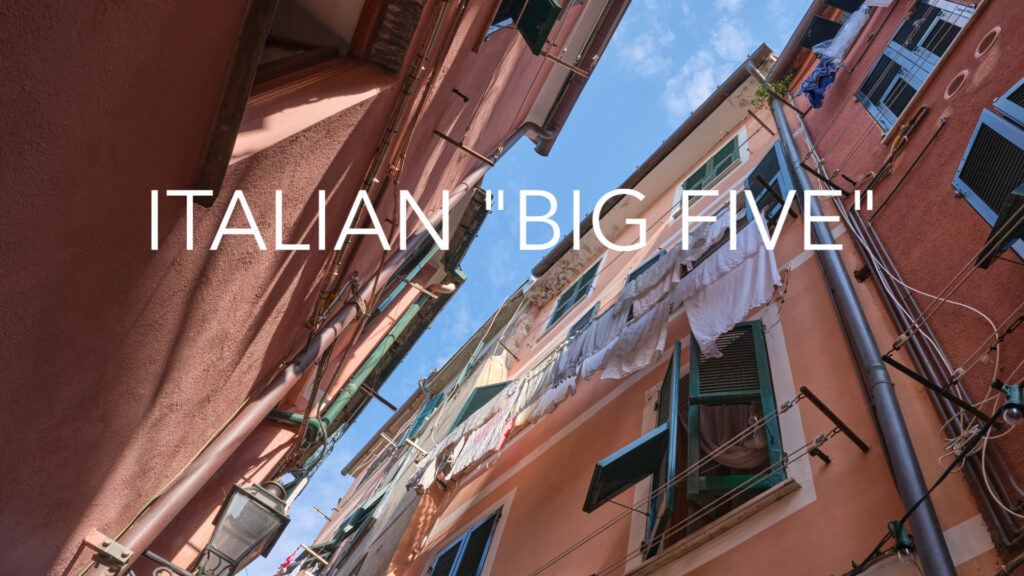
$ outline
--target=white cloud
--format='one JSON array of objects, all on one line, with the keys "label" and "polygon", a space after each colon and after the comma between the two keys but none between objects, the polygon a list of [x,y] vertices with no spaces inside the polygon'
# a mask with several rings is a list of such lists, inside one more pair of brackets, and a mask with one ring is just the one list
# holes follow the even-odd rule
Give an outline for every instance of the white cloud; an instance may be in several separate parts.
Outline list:
[{"label": "white cloud", "polygon": [[738,11],[742,4],[744,0],[718,0],[717,4],[720,10],[728,12],[734,12]]},{"label": "white cloud", "polygon": [[667,49],[675,38],[675,34],[668,29],[655,35],[647,32],[637,35],[630,39],[620,50],[618,54],[623,63],[630,67],[637,73],[643,76],[651,76],[667,70],[671,65],[672,61]]},{"label": "white cloud", "polygon": [[676,124],[702,103],[715,89],[723,73],[723,67],[717,63],[713,55],[706,50],[700,50],[684,63],[679,72],[667,81],[663,98],[664,103],[669,113],[670,120]]},{"label": "white cloud", "polygon": [[731,21],[723,19],[712,33],[710,44],[715,53],[728,61],[737,62],[746,58],[753,50],[755,43],[749,29],[742,24],[738,25]]}]

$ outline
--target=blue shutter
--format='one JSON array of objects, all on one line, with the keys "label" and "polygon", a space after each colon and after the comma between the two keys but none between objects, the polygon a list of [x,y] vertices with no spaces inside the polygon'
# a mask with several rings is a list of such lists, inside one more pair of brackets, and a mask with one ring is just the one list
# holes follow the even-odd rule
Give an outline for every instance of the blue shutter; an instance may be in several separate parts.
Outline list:
[{"label": "blue shutter", "polygon": [[441,553],[436,559],[429,572],[429,576],[479,576],[488,553],[496,525],[501,513],[501,508],[468,531]]},{"label": "blue shutter", "polygon": [[1022,78],[1005,94],[998,98],[994,104],[994,108],[1001,113],[1015,121],[1019,125],[1024,126],[1024,78]]},{"label": "blue shutter", "polygon": [[[1024,130],[986,108],[982,113],[971,140],[953,181],[954,186],[987,223],[995,227],[999,221],[1000,213],[1014,208],[1006,206],[1016,201],[1012,192],[1024,183]],[[1024,240],[1017,239],[1011,246],[1018,255],[1024,258]]]},{"label": "blue shutter", "polygon": [[[717,345],[724,356],[720,358],[708,358],[703,355],[696,340],[691,336],[690,353],[688,436],[688,467],[695,466],[701,457],[700,432],[701,407],[737,404],[760,404],[761,416],[774,412],[775,404],[765,340],[761,321],[741,323],[718,339]],[[752,474],[713,474],[703,467],[687,477],[687,494],[693,496],[707,492],[720,492],[734,488],[750,479]],[[777,420],[773,420],[763,429],[767,439],[769,463],[777,463],[782,457],[780,433]],[[753,485],[752,489],[765,489],[784,479],[784,472],[780,470]]]},{"label": "blue shutter", "polygon": [[[765,211],[767,221],[772,222],[781,213],[782,205],[758,180],[756,176],[760,176],[785,198],[794,188],[793,181],[784,158],[781,143],[776,142],[774,146],[769,150],[747,178],[746,186],[752,193],[756,201],[758,211]],[[751,218],[753,207],[747,205],[747,218]]]},{"label": "blue shutter", "polygon": [[428,399],[422,406],[415,419],[411,422],[409,427],[400,444],[406,439],[413,439],[420,431],[434,411],[440,404],[444,397],[444,393],[440,393],[432,398]]},{"label": "blue shutter", "polygon": [[[659,413],[665,412],[663,421],[655,428],[596,464],[582,510],[589,513],[626,490],[649,475],[657,475],[654,487],[662,485],[669,479],[675,476],[675,457],[677,441],[679,387],[678,383],[680,348],[678,341],[663,383],[662,400],[659,404]],[[669,511],[663,518],[669,518],[674,503],[673,490],[669,490],[659,502],[659,508]]]}]

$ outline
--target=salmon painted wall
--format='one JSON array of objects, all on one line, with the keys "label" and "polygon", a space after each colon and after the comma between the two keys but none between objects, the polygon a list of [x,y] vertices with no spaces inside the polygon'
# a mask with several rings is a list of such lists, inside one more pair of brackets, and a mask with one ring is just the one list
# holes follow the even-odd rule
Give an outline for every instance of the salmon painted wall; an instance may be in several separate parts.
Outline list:
[{"label": "salmon painted wall", "polygon": [[[872,223],[907,284],[930,294],[939,293],[962,267],[973,260],[992,228],[965,199],[956,195],[952,183],[983,109],[992,109],[992,102],[1024,76],[1024,66],[1017,55],[1024,51],[1024,36],[1016,32],[1024,18],[1024,6],[1019,2],[980,2],[970,25],[931,74],[931,82],[921,92],[919,103],[930,109],[887,175],[874,188],[875,207],[888,200]],[[808,112],[804,119],[817,149],[830,173],[839,172],[864,186],[881,167],[889,151],[880,127],[854,97],[880,54],[903,21],[901,17],[911,2],[899,0],[891,9],[895,12],[881,28],[886,12],[878,9],[847,56],[854,73],[841,73],[826,95],[824,107]],[[1019,256],[1010,249],[986,270],[977,270],[949,297],[986,313],[997,325],[1013,313],[1024,297],[1024,270]],[[953,368],[959,368],[993,330],[983,318],[963,308],[946,304],[929,321]],[[974,402],[987,397],[993,377],[1005,379],[1024,357],[1024,334],[1017,331],[1002,343],[998,373],[992,355],[967,374],[963,382]],[[1024,478],[1024,450],[1018,441],[1008,438],[997,442],[1019,478]],[[975,54],[984,37],[995,28],[1001,29],[997,39],[984,54]],[[947,87],[963,71],[968,72],[962,87],[948,98]],[[942,117],[947,123],[930,147],[925,147],[939,126]],[[929,297],[915,296],[922,310],[932,302]],[[883,350],[890,349],[892,339],[879,342]],[[802,109],[808,106],[802,96],[797,103]],[[906,179],[895,192],[896,184],[906,175]],[[873,41],[867,33],[878,31]],[[1024,376],[1019,370],[1014,382]]]},{"label": "salmon painted wall", "polygon": [[[737,527],[672,562],[658,574],[738,574],[762,571],[767,562],[779,574],[839,573],[868,553],[885,531],[888,521],[902,516],[903,507],[892,482],[855,367],[814,254],[803,250],[802,221],[786,223],[775,253],[785,282],[784,298],[754,312],[770,328],[767,336],[777,403],[794,396],[799,385],[811,388],[872,446],[866,455],[841,435],[823,446],[833,463],[805,458],[792,464],[790,475],[802,485],[799,489]],[[483,572],[495,576],[528,574],[624,511],[608,503],[589,515],[581,510],[595,463],[653,428],[653,415],[644,420],[644,412],[666,371],[668,355],[654,366],[625,380],[579,381],[577,392],[541,421],[522,430],[504,448],[443,490],[436,485],[425,494],[406,540],[393,559],[391,574],[410,576],[425,574],[439,551],[501,505],[502,513]],[[679,220],[662,220],[672,204],[675,189],[668,189],[643,214],[651,228],[647,250],[635,254],[608,253],[592,293],[554,327],[551,335],[542,334],[553,304],[540,307],[515,371],[523,371],[564,336],[569,326],[598,300],[607,308],[621,288],[626,275],[678,231]],[[970,536],[961,540],[970,551],[959,556],[962,574],[991,574],[998,566],[988,535],[977,527],[978,513],[961,478],[953,476],[933,493],[943,528],[958,527]],[[928,483],[942,472],[937,460],[944,450],[938,420],[924,392],[898,375],[895,384]],[[592,574],[609,565],[639,546],[639,532],[625,519],[552,566],[545,574]],[[831,428],[830,423],[806,401],[783,415],[783,449],[789,451]],[[743,127],[751,137],[749,159],[721,181],[720,189],[741,181],[774,141],[766,132],[755,135],[757,124],[750,120]],[[872,284],[855,285],[880,342],[896,336]],[[682,340],[684,374],[688,363],[688,327],[684,312],[675,314],[669,326],[669,341]],[[850,271],[861,265],[841,227],[834,226],[844,247],[843,257]],[[628,505],[647,492],[643,482],[615,499]],[[615,241],[627,245],[637,232],[627,230]],[[699,211],[712,203],[704,200],[694,208]],[[688,172],[679,172],[680,183]]]},{"label": "salmon painted wall", "polygon": [[[393,78],[362,67],[347,67],[333,95],[342,101],[329,113],[296,105],[286,122],[318,121],[283,139],[246,139],[247,133],[278,120],[288,98],[324,99],[324,85],[314,84],[262,98],[260,109],[248,111],[240,140],[254,145],[232,163],[214,207],[195,209],[196,251],[184,250],[186,212],[182,199],[160,198],[159,252],[149,247],[150,189],[190,188],[248,4],[168,1],[137,7],[74,7],[18,2],[1,8],[6,23],[0,67],[6,80],[0,90],[6,119],[0,166],[11,192],[4,197],[5,225],[0,232],[0,269],[5,271],[0,307],[3,318],[3,398],[6,411],[27,417],[4,419],[2,459],[8,472],[0,482],[5,501],[0,532],[7,546],[27,553],[0,559],[0,574],[76,574],[88,555],[79,545],[90,528],[113,536],[199,449],[248,396],[258,391],[307,338],[306,323],[321,285],[329,252],[260,252],[251,238],[227,236],[217,252],[207,250],[235,189],[243,190],[266,242],[273,247],[273,190],[283,189],[285,242],[315,242],[316,189],[327,190],[327,238],[336,239],[399,92],[399,85],[427,31],[421,25],[401,74]],[[467,144],[490,155],[522,122],[551,64],[531,55],[515,34],[498,33],[477,54],[470,51],[490,15],[485,3],[472,2],[460,24],[449,10],[442,30],[455,29],[448,59],[437,63],[439,77],[414,132],[398,181],[427,206],[438,206],[441,188],[453,189],[478,161],[431,135],[434,127],[458,134],[468,126]],[[289,431],[268,423],[258,429],[154,545],[156,551],[186,565],[212,529],[210,522],[231,483],[262,480],[294,439]],[[372,240],[355,256],[352,269],[370,279],[382,253]],[[384,323],[349,354],[349,374],[389,326]],[[391,190],[379,208],[383,220],[391,215]],[[563,18],[566,33],[575,22],[579,9]],[[467,105],[451,91],[455,87],[472,98]],[[352,95],[352,86],[366,87],[370,95]],[[396,309],[415,298],[407,293]],[[245,225],[237,212],[231,225]]]}]

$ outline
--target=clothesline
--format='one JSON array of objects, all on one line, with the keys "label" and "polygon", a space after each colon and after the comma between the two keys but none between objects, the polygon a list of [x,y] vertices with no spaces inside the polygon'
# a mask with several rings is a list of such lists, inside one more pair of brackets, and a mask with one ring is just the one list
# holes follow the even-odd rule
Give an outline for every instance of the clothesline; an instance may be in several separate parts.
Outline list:
[{"label": "clothesline", "polygon": [[[781,281],[773,253],[765,248],[757,227],[743,226],[737,233],[736,250],[717,249],[727,227],[720,223],[729,216],[723,213],[718,220],[695,231],[695,243],[688,252],[675,245],[662,258],[625,286],[615,303],[576,334],[568,337],[437,443],[408,484],[425,491],[437,476],[449,480],[502,447],[513,431],[554,411],[559,404],[575,393],[578,379],[588,380],[601,370],[605,379],[620,379],[643,370],[660,359],[666,344],[670,311],[687,307],[691,331],[706,357],[722,356],[715,345],[715,340],[745,318],[750,310],[768,301]],[[693,267],[683,276],[683,265]]]}]

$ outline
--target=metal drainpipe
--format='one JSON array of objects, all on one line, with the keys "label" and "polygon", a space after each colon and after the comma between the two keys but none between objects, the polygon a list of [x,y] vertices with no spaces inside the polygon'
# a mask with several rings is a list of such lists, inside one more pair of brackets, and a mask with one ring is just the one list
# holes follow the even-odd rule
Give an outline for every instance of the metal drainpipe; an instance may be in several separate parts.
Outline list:
[{"label": "metal drainpipe", "polygon": [[[116,541],[134,552],[130,561],[119,571],[97,564],[88,572],[92,576],[107,576],[124,573],[132,565],[230,457],[286,395],[309,367],[313,365],[322,350],[352,326],[359,315],[355,305],[350,302],[344,305],[288,364],[284,369],[279,372],[262,392],[250,401],[236,417],[166,491],[155,500]],[[384,267],[386,272],[396,271],[403,261],[402,254],[398,253],[388,260]],[[361,297],[365,300],[372,296],[372,284],[362,288]]]},{"label": "metal drainpipe", "polygon": [[[911,507],[926,494],[927,488],[887,370],[881,360],[882,356],[848,274],[837,251],[816,251],[827,284],[833,293],[840,319],[844,326],[858,366],[869,387],[874,404],[874,415],[890,455],[894,481],[906,508]],[[956,572],[930,497],[925,499],[909,519],[924,573],[928,576],[955,576]],[[794,175],[800,190],[815,190],[809,178],[800,166],[801,157],[789,127],[783,104],[773,99],[772,112],[790,169]],[[835,240],[825,222],[814,222],[812,226],[813,239],[819,244],[832,244]],[[802,214],[817,216],[824,215],[816,197],[810,197],[807,205],[801,205]],[[746,67],[759,82],[767,81],[754,64],[748,61]]]}]

